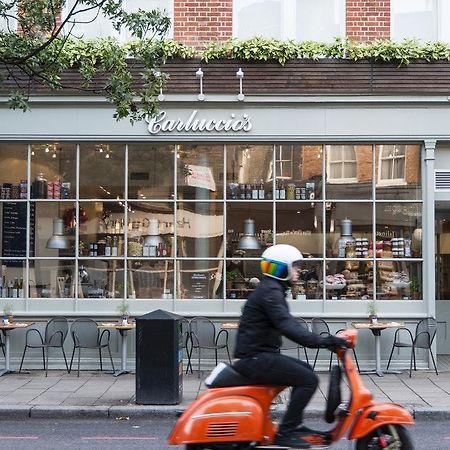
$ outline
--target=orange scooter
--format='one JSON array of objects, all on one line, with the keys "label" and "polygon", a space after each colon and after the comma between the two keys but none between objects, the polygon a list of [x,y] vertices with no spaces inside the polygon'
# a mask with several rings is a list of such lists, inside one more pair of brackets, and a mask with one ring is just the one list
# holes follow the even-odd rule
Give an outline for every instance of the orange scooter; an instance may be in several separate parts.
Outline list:
[{"label": "orange scooter", "polygon": [[[213,371],[206,381],[208,389],[183,412],[168,438],[168,443],[172,445],[185,445],[185,450],[224,450],[281,449],[285,448],[273,444],[277,428],[270,418],[270,407],[274,398],[286,387],[282,386],[252,385],[250,381],[236,372],[231,366],[221,363]],[[316,432],[301,437],[311,443],[311,449],[327,448],[344,437],[356,441],[356,450],[376,450],[381,449],[410,450],[414,448],[410,437],[403,425],[411,425],[415,423],[409,412],[399,405],[388,403],[375,403],[371,394],[364,385],[348,350],[340,348],[336,350],[339,362],[331,372],[325,416],[325,420],[329,423],[337,422],[329,432]],[[345,330],[338,335],[347,340],[350,348],[356,346],[357,330]],[[347,378],[350,394],[348,402],[342,402],[340,389],[342,374]]]}]

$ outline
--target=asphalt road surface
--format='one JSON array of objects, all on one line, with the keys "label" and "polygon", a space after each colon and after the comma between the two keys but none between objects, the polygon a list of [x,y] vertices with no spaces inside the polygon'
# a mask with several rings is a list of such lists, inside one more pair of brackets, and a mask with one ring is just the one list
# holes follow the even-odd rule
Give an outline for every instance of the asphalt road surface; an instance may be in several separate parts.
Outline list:
[{"label": "asphalt road surface", "polygon": [[[0,450],[11,450],[87,449],[154,450],[182,450],[180,446],[170,447],[166,444],[165,440],[174,422],[170,419],[144,420],[125,419],[127,418],[97,420],[85,419],[80,420],[64,419],[59,421],[51,420],[28,419],[24,420],[5,420],[0,418]],[[447,422],[439,421],[420,422],[410,429],[415,445],[415,450],[450,450],[450,428]],[[343,441],[331,448],[336,450],[353,449],[353,445],[347,441]],[[327,427],[316,423],[308,423],[308,425],[323,429]]]}]

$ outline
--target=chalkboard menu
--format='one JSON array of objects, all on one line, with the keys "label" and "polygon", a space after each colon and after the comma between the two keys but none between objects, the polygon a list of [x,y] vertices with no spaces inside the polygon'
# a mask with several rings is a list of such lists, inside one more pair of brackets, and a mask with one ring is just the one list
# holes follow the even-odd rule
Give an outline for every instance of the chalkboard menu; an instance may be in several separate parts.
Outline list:
[{"label": "chalkboard menu", "polygon": [[191,299],[204,299],[208,298],[208,292],[209,278],[207,272],[195,272],[191,274]]},{"label": "chalkboard menu", "polygon": [[[27,219],[27,206],[26,202],[3,202],[2,227],[2,258],[26,258]],[[35,220],[35,204],[30,202],[30,256],[34,256]],[[3,264],[10,266],[21,266],[24,264],[21,261],[3,260]]]}]

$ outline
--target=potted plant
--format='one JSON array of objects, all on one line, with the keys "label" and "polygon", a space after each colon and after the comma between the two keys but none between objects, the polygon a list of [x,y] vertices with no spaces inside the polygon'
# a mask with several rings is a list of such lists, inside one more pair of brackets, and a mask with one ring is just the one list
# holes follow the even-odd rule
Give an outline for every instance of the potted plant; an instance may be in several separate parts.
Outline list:
[{"label": "potted plant", "polygon": [[378,320],[376,304],[375,300],[372,300],[368,305],[367,312],[368,310],[369,320],[372,324],[379,322],[378,321]]},{"label": "potted plant", "polygon": [[3,310],[3,320],[5,324],[7,320],[8,323],[13,323],[14,318],[12,312],[12,308],[13,310],[12,304],[8,303],[4,305]]},{"label": "potted plant", "polygon": [[236,272],[232,271],[227,271],[226,274],[226,289],[229,290],[233,288],[233,283],[236,278],[237,275]]},{"label": "potted plant", "polygon": [[130,318],[129,309],[129,304],[124,300],[117,308],[117,309],[121,316],[119,320],[120,324],[127,325],[129,322],[129,316]]},{"label": "potted plant", "polygon": [[413,300],[417,300],[420,299],[420,288],[419,284],[418,279],[416,276],[412,276],[410,285],[411,297]]}]

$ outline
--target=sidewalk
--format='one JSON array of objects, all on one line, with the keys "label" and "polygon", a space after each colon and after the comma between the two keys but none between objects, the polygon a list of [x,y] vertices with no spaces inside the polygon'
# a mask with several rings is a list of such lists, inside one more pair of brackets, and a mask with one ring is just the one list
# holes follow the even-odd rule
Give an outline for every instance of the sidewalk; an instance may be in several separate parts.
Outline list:
[{"label": "sidewalk", "polygon": [[[82,371],[79,378],[74,373],[68,374],[64,371],[56,370],[49,371],[47,379],[43,370],[34,370],[27,374],[14,373],[0,378],[0,418],[43,418],[102,417],[107,418],[165,416],[172,416],[177,412],[182,410],[205,389],[202,379],[198,379],[197,374],[184,376],[183,383],[183,401],[178,405],[138,405],[134,404],[135,386],[135,376],[131,374],[114,377],[108,374],[92,371]],[[431,371],[417,371],[410,379],[407,371],[399,375],[386,375],[382,378],[372,375],[363,375],[364,382],[377,401],[398,403],[408,408],[418,420],[431,418],[450,419],[450,372],[443,372],[438,375]],[[309,417],[321,417],[323,413],[328,383],[328,372],[319,373],[320,383],[319,388],[307,409]],[[282,413],[289,395],[288,391],[284,391],[278,399],[274,409],[276,415]]]}]

